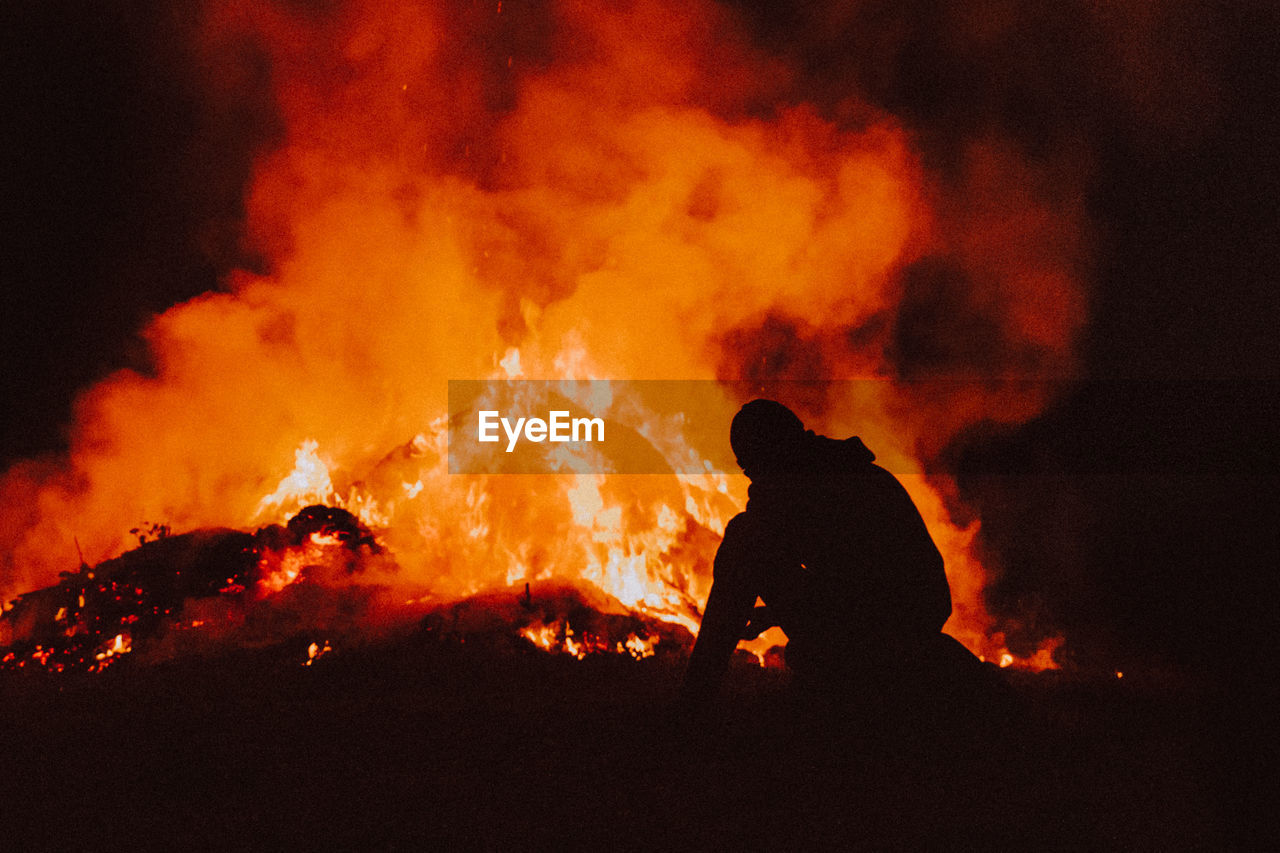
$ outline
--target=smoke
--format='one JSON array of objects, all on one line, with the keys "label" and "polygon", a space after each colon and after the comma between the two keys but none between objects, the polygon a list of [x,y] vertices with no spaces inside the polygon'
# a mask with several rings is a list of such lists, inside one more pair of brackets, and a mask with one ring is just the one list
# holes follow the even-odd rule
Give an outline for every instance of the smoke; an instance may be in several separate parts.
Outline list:
[{"label": "smoke", "polygon": [[[253,155],[240,226],[233,271],[222,289],[172,307],[145,328],[155,375],[120,371],[81,396],[67,465],[55,474],[18,466],[6,476],[0,583],[9,594],[55,579],[79,540],[91,560],[117,553],[139,518],[163,519],[177,530],[216,524],[252,525],[304,441],[316,441],[339,500],[359,501],[380,521],[413,582],[462,593],[547,572],[609,579],[666,507],[687,507],[688,489],[655,495],[621,482],[579,486],[549,480],[537,501],[509,482],[453,483],[438,474],[446,379],[498,376],[516,349],[522,375],[773,380],[881,378],[871,391],[822,392],[794,402],[814,429],[860,435],[899,470],[933,470],[951,441],[978,423],[1020,423],[1042,411],[1058,381],[1076,375],[1090,304],[1091,243],[1087,201],[1100,122],[1090,101],[1126,102],[1152,135],[1197,132],[1137,69],[1176,58],[1135,3],[1109,10],[1024,4],[838,3],[815,8],[638,0],[618,8],[582,3],[210,2],[193,29],[191,52],[231,176]],[[944,474],[908,484],[945,552],[970,635],[994,629],[980,598],[988,574],[970,548],[978,530]],[[733,501],[700,493],[656,553],[683,561],[680,543],[722,523]],[[642,574],[694,601],[705,592],[706,564],[656,567],[641,556]],[[1211,71],[1182,71],[1187,96],[1212,99]],[[576,523],[587,545],[549,541]],[[627,539],[618,556],[595,547],[611,536]]]}]

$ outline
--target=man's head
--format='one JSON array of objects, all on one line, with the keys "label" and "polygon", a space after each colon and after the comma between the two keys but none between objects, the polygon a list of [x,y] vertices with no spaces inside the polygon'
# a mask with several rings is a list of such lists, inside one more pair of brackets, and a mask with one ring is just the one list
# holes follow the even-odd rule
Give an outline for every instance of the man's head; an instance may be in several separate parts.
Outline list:
[{"label": "man's head", "polygon": [[730,431],[730,443],[739,465],[750,478],[775,470],[794,453],[805,435],[804,424],[788,407],[772,400],[756,399],[744,405],[732,420]]}]

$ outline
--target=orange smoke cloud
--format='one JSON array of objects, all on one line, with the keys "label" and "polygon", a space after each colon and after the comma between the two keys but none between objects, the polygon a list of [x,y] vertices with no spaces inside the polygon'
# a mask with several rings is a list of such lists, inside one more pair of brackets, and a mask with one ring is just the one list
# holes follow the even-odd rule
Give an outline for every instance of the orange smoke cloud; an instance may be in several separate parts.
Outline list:
[{"label": "orange smoke cloud", "polygon": [[[859,434],[898,471],[921,471],[962,428],[982,420],[1020,421],[1046,404],[1043,388],[1004,380],[923,390],[902,380],[917,375],[1065,375],[1088,307],[1081,281],[1086,255],[1079,206],[1060,184],[996,139],[973,147],[958,180],[925,169],[902,122],[863,105],[843,124],[788,92],[789,72],[780,61],[749,45],[729,13],[712,4],[643,0],[621,9],[568,1],[543,9],[354,1],[323,12],[229,0],[208,5],[201,47],[214,102],[255,78],[241,64],[264,61],[284,132],[258,163],[248,200],[247,241],[269,261],[266,274],[236,273],[221,291],[172,307],[146,328],[156,375],[120,372],[85,393],[78,406],[72,453],[63,472],[35,480],[15,468],[4,488],[23,500],[5,508],[6,593],[49,582],[73,559],[75,535],[92,561],[119,552],[139,519],[163,519],[175,528],[266,523],[294,510],[284,480],[321,484],[308,497],[344,504],[377,528],[401,565],[400,581],[446,598],[543,577],[596,585],[624,603],[693,627],[709,581],[709,560],[719,533],[746,496],[742,478],[450,477],[443,461],[446,379],[514,375],[530,377],[888,379],[855,396],[800,408],[812,428]],[[973,648],[991,652],[995,628],[981,605],[985,571],[971,550],[977,524],[955,525],[940,496],[950,484],[921,476],[906,479],[948,561],[958,611],[950,628]],[[963,311],[986,342],[946,341],[934,319]],[[724,432],[735,401],[725,400],[725,422],[687,427]]]}]

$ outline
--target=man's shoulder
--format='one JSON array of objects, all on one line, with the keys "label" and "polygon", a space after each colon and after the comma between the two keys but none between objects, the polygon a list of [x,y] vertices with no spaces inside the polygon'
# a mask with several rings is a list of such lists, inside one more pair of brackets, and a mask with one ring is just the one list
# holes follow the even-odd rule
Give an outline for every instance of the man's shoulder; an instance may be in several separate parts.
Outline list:
[{"label": "man's shoulder", "polygon": [[754,510],[750,506],[745,510],[735,515],[726,525],[723,538],[724,542],[731,546],[739,546],[745,548],[752,548],[763,539],[769,537],[773,524],[762,511]]},{"label": "man's shoulder", "polygon": [[823,436],[815,436],[810,440],[813,451],[824,467],[836,467],[857,470],[875,461],[876,456],[857,435],[841,439],[836,439]]}]

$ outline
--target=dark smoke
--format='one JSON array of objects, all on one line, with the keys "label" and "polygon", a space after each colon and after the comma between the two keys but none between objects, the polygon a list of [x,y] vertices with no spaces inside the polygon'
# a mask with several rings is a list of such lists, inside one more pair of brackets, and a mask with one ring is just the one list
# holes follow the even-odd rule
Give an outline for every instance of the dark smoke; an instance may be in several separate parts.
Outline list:
[{"label": "dark smoke", "polygon": [[[961,469],[962,494],[984,521],[980,544],[1002,578],[987,591],[993,614],[1022,621],[1026,637],[1055,625],[1079,659],[1194,664],[1207,670],[1255,660],[1280,551],[1273,532],[1276,506],[1275,409],[1280,363],[1274,341],[1280,310],[1272,281],[1280,260],[1276,239],[1280,127],[1274,107],[1280,87],[1271,34],[1280,22],[1270,4],[1183,3],[867,2],[738,4],[758,42],[784,55],[797,71],[792,95],[856,126],[871,108],[898,116],[914,135],[926,165],[954,189],[963,183],[966,152],[979,140],[998,138],[1032,162],[1050,196],[1077,198],[1086,216],[1092,296],[1078,364],[1068,371],[1011,342],[989,313],[974,309],[984,271],[944,251],[902,270],[903,299],[884,347],[899,376],[978,376],[1011,370],[1034,376],[1074,378],[1077,389],[1041,418],[1018,430],[979,424],[941,454]],[[858,348],[880,350],[884,337],[852,329]],[[786,359],[799,341],[776,347]]]}]

